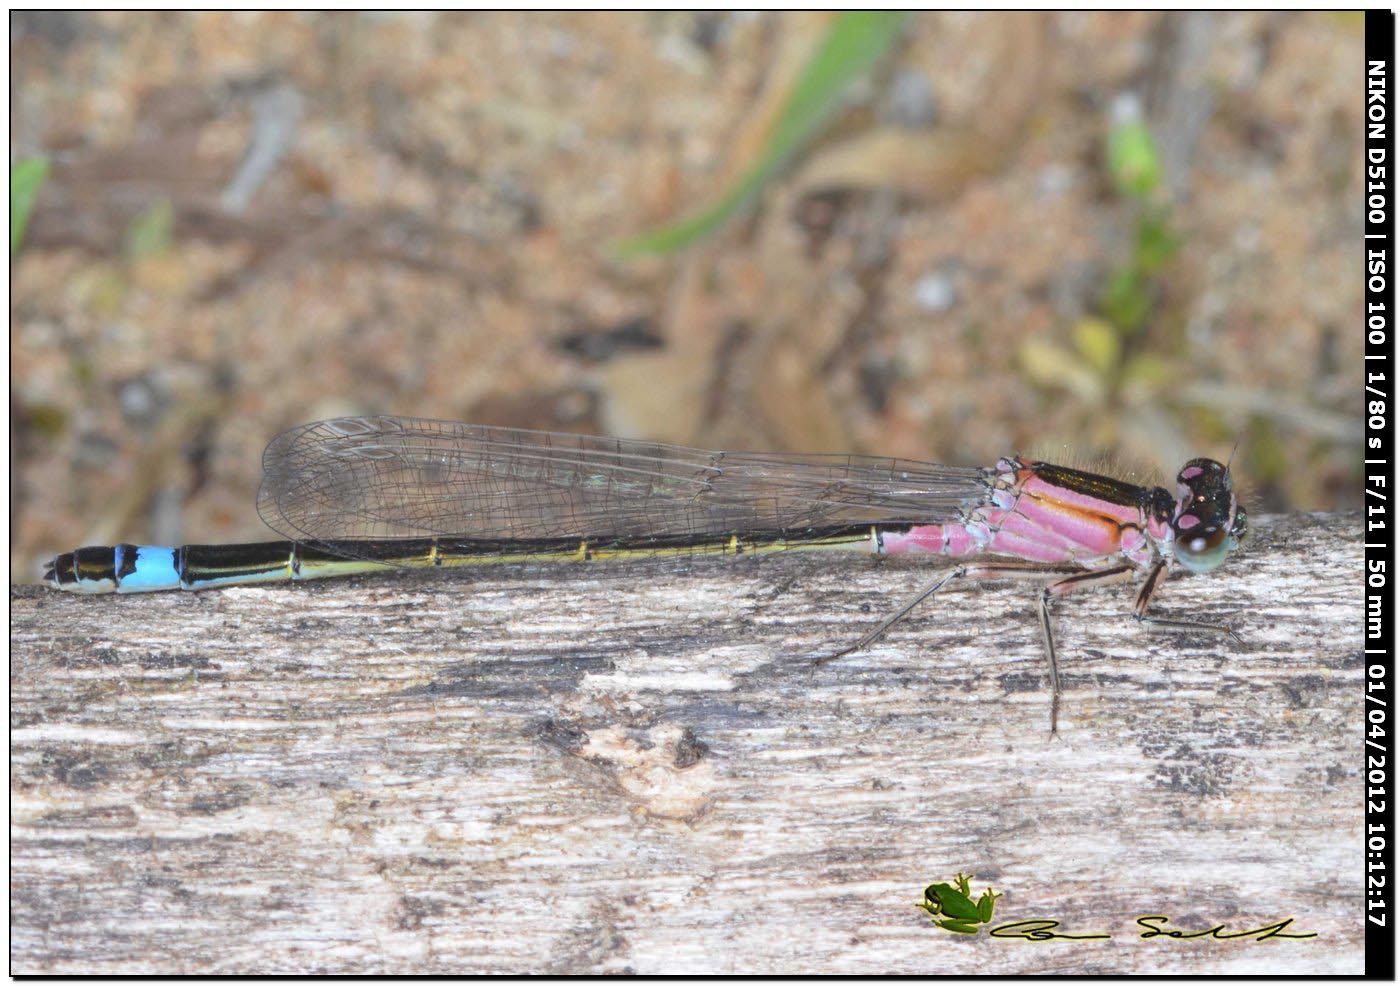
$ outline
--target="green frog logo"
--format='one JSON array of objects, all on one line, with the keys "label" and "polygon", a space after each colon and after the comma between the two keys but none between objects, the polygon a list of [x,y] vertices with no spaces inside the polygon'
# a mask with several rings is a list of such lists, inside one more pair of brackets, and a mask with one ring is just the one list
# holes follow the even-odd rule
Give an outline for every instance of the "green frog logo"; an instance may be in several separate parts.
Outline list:
[{"label": "green frog logo", "polygon": [[924,900],[915,905],[930,913],[934,924],[949,931],[962,934],[976,934],[981,926],[989,923],[993,917],[996,898],[1004,895],[993,892],[989,885],[974,903],[970,883],[973,875],[958,873],[953,884],[943,883],[930,884],[924,891]]}]

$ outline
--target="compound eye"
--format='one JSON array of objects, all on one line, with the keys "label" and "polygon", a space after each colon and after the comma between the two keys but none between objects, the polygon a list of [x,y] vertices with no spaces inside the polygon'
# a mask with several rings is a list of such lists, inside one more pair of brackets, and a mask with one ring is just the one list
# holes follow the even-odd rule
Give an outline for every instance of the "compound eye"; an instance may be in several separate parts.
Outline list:
[{"label": "compound eye", "polygon": [[1174,541],[1174,553],[1178,561],[1191,572],[1200,573],[1211,571],[1219,566],[1225,559],[1231,547],[1227,532],[1224,528],[1216,526],[1178,533]]}]

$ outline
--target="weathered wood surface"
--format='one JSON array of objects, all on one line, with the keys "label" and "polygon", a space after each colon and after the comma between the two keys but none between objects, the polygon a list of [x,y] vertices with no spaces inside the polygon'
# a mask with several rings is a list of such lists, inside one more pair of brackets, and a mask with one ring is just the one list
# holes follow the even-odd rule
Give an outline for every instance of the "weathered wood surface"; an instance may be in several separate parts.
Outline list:
[{"label": "weathered wood surface", "polygon": [[[13,973],[341,972],[1354,973],[1363,969],[1361,520],[1312,515],[1258,520],[1250,543],[1217,574],[1170,581],[1157,610],[1232,624],[1246,642],[1145,631],[1126,617],[1132,590],[1121,586],[1062,601],[1057,610],[1066,693],[1060,738],[1050,739],[1043,663],[1029,585],[947,592],[871,648],[809,673],[804,661],[853,636],[929,576],[927,567],[842,556],[772,558],[627,581],[577,572],[436,579],[411,576],[217,592],[77,599],[34,587],[11,589]],[[1031,942],[950,935],[914,907],[925,886],[964,870],[1002,893],[995,920],[1058,917],[1064,933],[1110,932],[1112,940]],[[1306,940],[1140,940],[1136,916],[1169,914],[1180,928],[1259,927],[1292,916]]]}]

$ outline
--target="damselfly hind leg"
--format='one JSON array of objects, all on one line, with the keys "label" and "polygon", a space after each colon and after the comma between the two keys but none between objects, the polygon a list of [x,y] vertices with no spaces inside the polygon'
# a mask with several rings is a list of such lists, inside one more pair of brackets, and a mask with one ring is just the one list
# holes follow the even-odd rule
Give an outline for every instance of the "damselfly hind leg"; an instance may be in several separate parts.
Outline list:
[{"label": "damselfly hind leg", "polygon": [[986,581],[1002,579],[1040,579],[1060,575],[1069,575],[1050,584],[1041,592],[1038,614],[1050,670],[1052,697],[1051,733],[1057,732],[1060,689],[1055,647],[1049,609],[1049,599],[1087,584],[1116,580],[1131,575],[1132,567],[1125,564],[1108,569],[1088,571],[1073,565],[1058,565],[986,562],[973,565],[958,565],[912,595],[891,614],[851,645],[831,654],[818,657],[811,662],[812,669],[864,648],[884,634],[922,602],[954,579],[965,578]]},{"label": "damselfly hind leg", "polygon": [[852,644],[836,652],[813,659],[811,663],[813,669],[862,649],[880,637],[927,598],[935,593],[951,580],[965,574],[964,565],[949,571],[908,598],[900,607]]}]

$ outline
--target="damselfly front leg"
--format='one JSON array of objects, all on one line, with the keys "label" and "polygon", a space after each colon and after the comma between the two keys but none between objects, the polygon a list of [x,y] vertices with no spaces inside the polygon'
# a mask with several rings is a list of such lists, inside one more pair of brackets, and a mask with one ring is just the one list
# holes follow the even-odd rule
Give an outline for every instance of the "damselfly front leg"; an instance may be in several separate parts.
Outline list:
[{"label": "damselfly front leg", "polygon": [[1171,629],[1192,630],[1201,630],[1220,633],[1229,637],[1237,643],[1243,644],[1244,640],[1238,633],[1228,626],[1191,620],[1146,615],[1146,611],[1160,584],[1166,569],[1165,563],[1159,561],[1153,567],[1137,596],[1134,607],[1134,617],[1139,623]]}]

